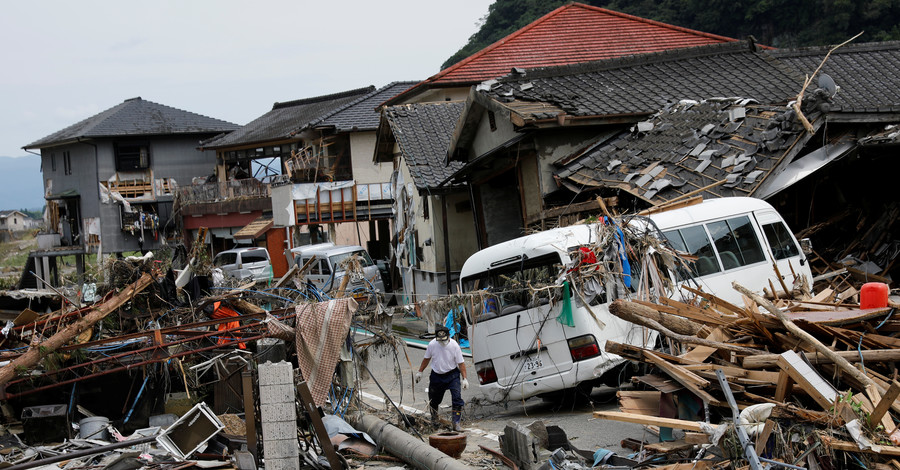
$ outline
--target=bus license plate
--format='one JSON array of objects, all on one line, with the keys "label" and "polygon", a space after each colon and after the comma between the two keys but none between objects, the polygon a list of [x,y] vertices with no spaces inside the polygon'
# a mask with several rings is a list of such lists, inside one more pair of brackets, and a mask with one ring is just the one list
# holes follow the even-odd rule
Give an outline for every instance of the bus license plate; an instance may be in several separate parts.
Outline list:
[{"label": "bus license plate", "polygon": [[531,371],[540,369],[542,366],[542,360],[538,357],[533,357],[529,358],[525,358],[524,367],[523,366],[524,371]]}]

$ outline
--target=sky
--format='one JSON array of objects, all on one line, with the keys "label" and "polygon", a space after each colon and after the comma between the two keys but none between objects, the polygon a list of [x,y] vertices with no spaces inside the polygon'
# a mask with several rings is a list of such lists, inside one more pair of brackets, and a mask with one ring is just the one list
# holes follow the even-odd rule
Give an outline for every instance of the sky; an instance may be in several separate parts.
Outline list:
[{"label": "sky", "polygon": [[422,80],[438,72],[441,64],[474,35],[493,0],[459,0],[452,2],[402,0],[295,1],[157,0],[150,2],[77,0],[6,1],[0,20],[0,63],[6,64],[0,76],[0,156],[28,156],[21,147],[135,96],[143,99],[242,125],[269,111],[274,103],[323,95],[371,85],[380,87],[394,81]]}]

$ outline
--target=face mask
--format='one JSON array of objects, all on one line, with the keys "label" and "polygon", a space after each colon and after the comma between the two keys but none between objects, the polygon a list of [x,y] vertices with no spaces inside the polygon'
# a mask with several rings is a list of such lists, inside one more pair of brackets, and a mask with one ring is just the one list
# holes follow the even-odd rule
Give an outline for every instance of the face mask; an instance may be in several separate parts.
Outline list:
[{"label": "face mask", "polygon": [[440,345],[446,347],[449,343],[449,337],[448,339],[442,340],[438,340],[438,341]]}]

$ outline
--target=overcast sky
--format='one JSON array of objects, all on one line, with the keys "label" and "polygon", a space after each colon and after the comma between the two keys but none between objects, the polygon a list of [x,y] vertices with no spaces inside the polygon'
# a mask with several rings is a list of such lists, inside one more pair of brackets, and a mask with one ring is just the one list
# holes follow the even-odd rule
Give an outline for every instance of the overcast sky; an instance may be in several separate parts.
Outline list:
[{"label": "overcast sky", "polygon": [[0,60],[5,66],[0,76],[0,156],[28,155],[21,147],[137,95],[143,99],[243,125],[270,110],[273,103],[333,93],[370,85],[379,87],[397,80],[421,80],[439,71],[440,65],[468,41],[493,0],[464,0],[436,2],[405,0],[301,1],[192,0],[139,2],[129,1],[5,1],[0,21]]}]

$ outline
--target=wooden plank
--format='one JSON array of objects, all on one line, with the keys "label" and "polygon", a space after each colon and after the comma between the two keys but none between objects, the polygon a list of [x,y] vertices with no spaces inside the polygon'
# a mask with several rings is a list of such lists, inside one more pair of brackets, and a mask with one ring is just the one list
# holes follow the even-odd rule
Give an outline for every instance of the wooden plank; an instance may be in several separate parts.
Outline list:
[{"label": "wooden plank", "polygon": [[900,383],[896,380],[894,380],[886,392],[878,402],[869,418],[870,423],[876,423],[882,420],[882,417],[886,416],[888,410],[900,395]]},{"label": "wooden plank", "polygon": [[858,445],[854,442],[826,439],[828,438],[822,440],[830,449],[851,452],[859,452],[868,453],[891,456],[900,456],[900,447],[894,446],[887,446],[883,445],[874,447],[869,449],[860,449]]},{"label": "wooden plank", "polygon": [[710,443],[709,440],[709,435],[702,433],[688,432],[684,432],[684,438],[685,442],[696,444],[706,444]]},{"label": "wooden plank", "polygon": [[596,411],[592,413],[594,417],[604,419],[622,422],[626,422],[643,425],[667,427],[689,431],[698,432],[702,432],[701,426],[701,422],[683,420],[670,418],[652,417],[627,413],[607,411]]},{"label": "wooden plank", "polygon": [[648,450],[655,453],[660,453],[667,454],[692,449],[695,444],[686,442],[683,438],[679,440],[667,441],[645,445],[644,449]]},{"label": "wooden plank", "polygon": [[791,391],[793,386],[793,382],[789,375],[787,371],[782,370],[779,375],[776,385],[776,391],[774,397],[773,397],[776,402],[784,403],[787,397]]},{"label": "wooden plank", "polygon": [[620,411],[627,413],[637,414],[649,416],[659,416],[659,411],[661,396],[660,391],[627,391],[621,390],[617,392]]},{"label": "wooden plank", "polygon": [[[874,350],[861,350],[862,357],[865,363],[870,363],[891,362],[900,361],[900,349],[878,349]],[[764,355],[747,356],[742,359],[742,366],[746,369],[763,369],[770,368],[776,365],[780,355],[776,354],[762,354]],[[812,364],[830,364],[832,361],[825,356],[817,353],[807,353],[806,358]],[[852,363],[860,361],[860,351],[852,350],[854,351],[836,351],[835,353]]]},{"label": "wooden plank", "polygon": [[771,434],[774,429],[775,423],[773,420],[767,419],[765,422],[763,429],[757,437],[757,440],[755,448],[757,454],[762,456],[768,441]]},{"label": "wooden plank", "polygon": [[792,351],[787,351],[782,354],[778,361],[779,367],[790,375],[790,378],[802,388],[825,410],[830,410],[838,398],[838,393],[831,384],[826,381],[796,353]]},{"label": "wooden plank", "polygon": [[297,384],[296,388],[303,406],[312,424],[316,438],[332,469],[344,468],[332,444],[320,415],[319,409],[316,405],[305,381]]}]

